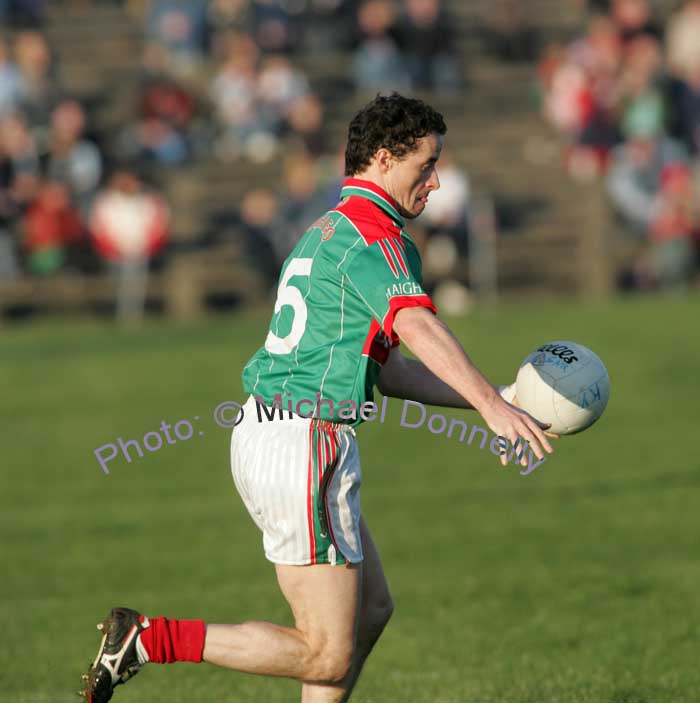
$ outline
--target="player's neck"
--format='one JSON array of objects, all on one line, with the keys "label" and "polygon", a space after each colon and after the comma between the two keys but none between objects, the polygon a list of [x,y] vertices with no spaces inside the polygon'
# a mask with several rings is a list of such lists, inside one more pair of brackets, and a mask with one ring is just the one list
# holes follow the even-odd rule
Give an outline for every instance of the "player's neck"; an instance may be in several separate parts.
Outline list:
[{"label": "player's neck", "polygon": [[393,200],[395,200],[390,190],[390,185],[382,173],[380,169],[374,166],[371,166],[362,172],[354,174],[351,178],[370,182],[377,186]]}]

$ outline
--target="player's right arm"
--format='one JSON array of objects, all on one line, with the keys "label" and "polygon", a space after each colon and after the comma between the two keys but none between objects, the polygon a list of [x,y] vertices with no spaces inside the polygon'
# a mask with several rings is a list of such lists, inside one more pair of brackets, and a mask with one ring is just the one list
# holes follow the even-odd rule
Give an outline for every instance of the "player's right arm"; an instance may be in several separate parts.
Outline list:
[{"label": "player's right arm", "polygon": [[[406,307],[397,311],[394,318],[393,328],[399,337],[432,374],[449,386],[479,412],[495,434],[506,438],[513,444],[521,437],[528,441],[538,459],[543,459],[545,451],[551,454],[553,450],[543,430],[549,425],[540,423],[524,411],[506,402],[476,367],[450,329],[428,309],[421,307]],[[507,461],[505,454],[500,457],[504,466]]]},{"label": "player's right arm", "polygon": [[[452,333],[435,315],[435,306],[422,288],[418,254],[402,244],[387,238],[360,249],[353,258],[345,257],[337,266],[343,276],[342,281],[348,283],[387,336],[398,336],[435,376],[450,387],[479,412],[492,430],[515,445],[519,437],[529,441],[533,451],[540,460],[552,449],[538,422],[525,412],[505,402],[494,388],[476,368]],[[503,465],[508,461],[504,453],[501,458]]]},{"label": "player's right arm", "polygon": [[[377,383],[377,387],[383,395],[401,399],[414,400],[425,404],[462,409],[475,409],[469,402],[450,386],[433,374],[421,361],[404,356],[397,344],[391,350],[381,370]],[[509,385],[496,386],[497,392],[508,402],[517,405],[515,401],[515,382]]]}]

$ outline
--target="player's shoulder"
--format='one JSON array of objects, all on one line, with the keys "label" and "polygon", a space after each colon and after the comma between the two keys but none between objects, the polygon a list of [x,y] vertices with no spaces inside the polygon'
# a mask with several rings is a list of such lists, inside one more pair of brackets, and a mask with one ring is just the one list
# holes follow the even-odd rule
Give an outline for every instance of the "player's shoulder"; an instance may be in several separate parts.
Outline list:
[{"label": "player's shoulder", "polygon": [[376,265],[384,268],[388,263],[393,273],[395,267],[399,271],[406,269],[406,260],[412,258],[410,253],[411,243],[407,242],[406,235],[398,224],[373,202],[361,196],[350,195],[342,198],[338,204],[321,215],[313,222],[305,234],[305,238],[311,237],[317,244],[315,257],[321,265],[331,264],[339,272],[347,272],[352,268],[374,269]]},{"label": "player's shoulder", "polygon": [[367,246],[354,224],[337,209],[331,208],[317,217],[308,227],[289,258],[307,257],[311,256],[315,260],[314,269],[322,276],[327,277],[332,269],[339,273],[342,266],[354,253],[356,249],[363,248]]},{"label": "player's shoulder", "polygon": [[378,240],[394,237],[399,237],[401,230],[393,220],[380,210],[376,204],[367,198],[351,195],[342,199],[334,211],[341,214],[344,220],[351,224],[368,247]]}]

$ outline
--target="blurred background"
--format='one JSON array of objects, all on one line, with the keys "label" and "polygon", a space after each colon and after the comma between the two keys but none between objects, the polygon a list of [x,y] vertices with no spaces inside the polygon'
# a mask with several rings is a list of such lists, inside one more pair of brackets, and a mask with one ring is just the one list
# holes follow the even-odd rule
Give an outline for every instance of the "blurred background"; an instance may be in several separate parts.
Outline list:
[{"label": "blurred background", "polygon": [[111,317],[137,324],[145,314],[191,318],[211,309],[234,308],[271,300],[281,263],[314,217],[336,203],[342,176],[345,129],[354,111],[378,92],[394,89],[427,99],[445,114],[449,130],[440,167],[442,187],[409,230],[424,253],[426,285],[446,312],[458,314],[498,296],[582,294],[601,298],[622,291],[650,291],[698,285],[700,102],[700,2],[655,0],[403,0],[0,0],[0,321],[73,313]]}]

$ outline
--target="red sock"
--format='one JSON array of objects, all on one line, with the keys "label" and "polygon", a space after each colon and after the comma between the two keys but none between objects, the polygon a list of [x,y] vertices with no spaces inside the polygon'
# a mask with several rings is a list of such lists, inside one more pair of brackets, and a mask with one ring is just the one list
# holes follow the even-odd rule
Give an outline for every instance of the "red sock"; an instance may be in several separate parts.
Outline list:
[{"label": "red sock", "polygon": [[149,618],[151,624],[138,636],[151,662],[155,663],[192,662],[198,663],[202,661],[205,635],[205,625],[203,620],[179,620],[161,617],[157,618]]}]

